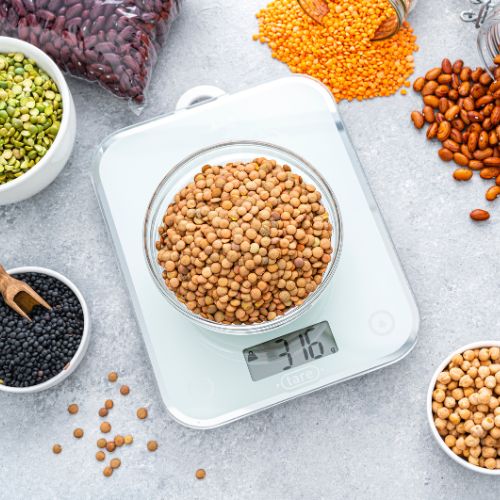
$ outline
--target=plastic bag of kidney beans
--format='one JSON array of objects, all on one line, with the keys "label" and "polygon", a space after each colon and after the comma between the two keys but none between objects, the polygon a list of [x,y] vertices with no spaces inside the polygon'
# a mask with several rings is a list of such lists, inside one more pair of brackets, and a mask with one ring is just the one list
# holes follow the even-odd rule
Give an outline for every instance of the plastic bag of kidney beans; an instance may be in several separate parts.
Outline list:
[{"label": "plastic bag of kidney beans", "polygon": [[142,105],[158,52],[164,41],[171,23],[178,14],[180,0],[0,0],[0,34],[25,40],[37,46],[50,55],[61,68],[72,75],[96,82],[118,96]]}]

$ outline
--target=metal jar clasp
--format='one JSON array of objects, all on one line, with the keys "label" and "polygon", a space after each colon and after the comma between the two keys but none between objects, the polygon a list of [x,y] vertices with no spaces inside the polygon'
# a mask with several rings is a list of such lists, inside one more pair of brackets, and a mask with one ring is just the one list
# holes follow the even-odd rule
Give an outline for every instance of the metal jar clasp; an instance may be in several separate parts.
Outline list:
[{"label": "metal jar clasp", "polygon": [[484,23],[491,9],[497,5],[498,0],[470,0],[470,3],[480,8],[476,9],[472,9],[461,12],[460,17],[464,22],[474,22],[477,29]]}]

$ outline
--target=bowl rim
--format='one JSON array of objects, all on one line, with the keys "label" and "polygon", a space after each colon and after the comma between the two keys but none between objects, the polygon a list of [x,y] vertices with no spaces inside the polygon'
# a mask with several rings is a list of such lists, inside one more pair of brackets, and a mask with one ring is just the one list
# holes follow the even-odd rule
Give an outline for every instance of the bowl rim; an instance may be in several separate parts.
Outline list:
[{"label": "bowl rim", "polygon": [[427,420],[432,434],[438,443],[440,447],[449,457],[462,466],[474,472],[494,476],[500,476],[500,469],[496,469],[492,470],[474,465],[453,453],[446,445],[443,439],[439,434],[435,426],[432,408],[432,394],[434,390],[438,375],[442,372],[456,354],[461,354],[465,351],[471,349],[475,349],[487,347],[500,347],[500,340],[489,340],[485,341],[478,341],[467,344],[451,352],[439,365],[431,378],[427,393],[426,411],[427,415]]},{"label": "bowl rim", "polygon": [[[53,78],[58,87],[60,93],[62,97],[63,107],[62,118],[60,128],[52,144],[48,149],[44,157],[33,167],[16,179],[11,180],[4,184],[0,185],[0,197],[4,193],[10,190],[15,189],[24,182],[29,182],[34,175],[49,163],[60,145],[69,126],[71,109],[71,98],[69,88],[62,72],[50,56],[34,45],[22,40],[10,37],[0,36],[0,53],[6,53],[3,44],[7,41],[19,47],[17,51],[22,53],[26,56],[35,60],[38,65]],[[34,57],[27,55],[22,48],[35,52],[36,56]]]},{"label": "bowl rim", "polygon": [[[343,239],[343,229],[342,218],[337,198],[329,184],[320,172],[308,161],[301,156],[289,149],[272,143],[256,140],[234,140],[211,144],[200,149],[183,158],[172,167],[160,181],[152,195],[144,217],[143,248],[148,270],[156,285],[162,294],[173,307],[193,323],[203,328],[219,333],[231,335],[250,335],[267,333],[272,330],[283,326],[305,314],[316,302],[327,288],[337,268],[342,251]],[[321,188],[325,191],[334,209],[334,213],[330,214],[334,227],[338,227],[337,234],[333,234],[333,239],[336,243],[332,258],[320,284],[315,291],[308,295],[302,304],[289,309],[285,314],[278,316],[272,320],[253,324],[228,324],[218,323],[191,312],[165,285],[159,273],[155,272],[156,260],[151,257],[149,250],[149,242],[152,232],[157,233],[157,228],[149,227],[156,212],[153,207],[162,189],[175,174],[187,164],[199,157],[211,152],[237,146],[263,148],[269,148],[294,159],[310,170],[313,175],[319,179]]]},{"label": "bowl rim", "polygon": [[7,270],[7,274],[34,273],[44,274],[56,278],[71,289],[78,299],[82,308],[84,319],[84,326],[80,343],[77,350],[68,364],[62,371],[55,376],[39,384],[22,388],[7,386],[0,383],[0,392],[23,394],[39,392],[50,388],[60,383],[70,376],[76,369],[85,355],[89,341],[90,329],[89,312],[88,307],[84,298],[80,291],[73,282],[63,275],[55,271],[43,267],[33,266],[22,266]]}]

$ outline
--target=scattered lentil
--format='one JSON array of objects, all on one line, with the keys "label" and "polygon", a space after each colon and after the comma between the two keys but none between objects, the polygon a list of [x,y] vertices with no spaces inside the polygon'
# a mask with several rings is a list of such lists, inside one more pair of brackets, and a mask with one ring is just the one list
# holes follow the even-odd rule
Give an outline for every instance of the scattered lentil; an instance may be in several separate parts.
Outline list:
[{"label": "scattered lentil", "polygon": [[151,440],[147,442],[147,449],[151,452],[153,452],[157,450],[158,449],[158,445],[157,441],[153,440]]},{"label": "scattered lentil", "polygon": [[78,439],[82,438],[84,434],[84,430],[80,428],[76,428],[73,433],[73,436]]},{"label": "scattered lentil", "polygon": [[122,447],[125,441],[123,436],[119,435],[118,435],[114,437],[114,442],[117,447]]},{"label": "scattered lentil", "polygon": [[133,436],[131,435],[126,435],[124,439],[126,445],[129,445],[133,443]]},{"label": "scattered lentil", "polygon": [[60,454],[62,451],[62,446],[59,444],[54,444],[52,448],[53,453],[56,454]]},{"label": "scattered lentil", "polygon": [[113,469],[109,466],[106,466],[103,471],[103,475],[106,477],[110,477],[113,473]]},{"label": "scattered lentil", "polygon": [[105,405],[104,405],[107,410],[112,409],[114,405],[113,401],[108,399],[108,400],[105,401]]},{"label": "scattered lentil", "polygon": [[19,177],[35,166],[46,154],[58,133],[61,124],[63,108],[62,99],[56,84],[45,71],[38,67],[35,61],[27,58],[22,53],[1,53],[0,58],[0,186]]},{"label": "scattered lentil", "polygon": [[216,322],[230,324],[253,323],[271,320],[303,302],[319,285],[331,259],[332,247],[332,228],[327,211],[321,201],[321,194],[314,185],[308,184],[287,165],[280,165],[274,160],[258,158],[248,164],[230,163],[223,166],[205,165],[190,184],[177,193],[164,216],[157,243],[158,261],[164,270],[163,275],[166,284],[191,311]]},{"label": "scattered lentil", "polygon": [[108,441],[106,445],[106,448],[109,453],[114,452],[116,448],[116,445],[114,441]]},{"label": "scattered lentil", "polygon": [[130,390],[129,386],[125,385],[122,385],[120,388],[120,393],[125,396],[126,394],[127,396],[130,392]]},{"label": "scattered lentil", "polygon": [[109,373],[107,379],[108,377],[108,381],[112,382],[116,382],[118,378],[118,373],[113,371]]},{"label": "scattered lentil", "polygon": [[121,463],[121,460],[118,458],[114,458],[110,461],[110,465],[112,469],[116,469],[120,467]]},{"label": "scattered lentil", "polygon": [[104,461],[106,456],[104,452],[102,451],[97,451],[95,457],[96,455],[96,460],[100,461]]},{"label": "scattered lentil", "polygon": [[102,408],[100,408],[98,413],[100,417],[106,417],[108,414],[108,409],[104,407]]},{"label": "scattered lentil", "polygon": [[79,406],[76,404],[70,404],[68,407],[68,412],[71,414],[77,414],[79,410]]},{"label": "scattered lentil", "polygon": [[259,33],[252,38],[268,44],[273,57],[287,64],[293,73],[304,73],[316,78],[328,86],[337,100],[363,99],[394,94],[413,72],[414,66],[413,52],[418,50],[416,39],[409,24],[405,22],[402,29],[395,35],[387,40],[373,41],[376,31],[383,22],[394,15],[394,10],[388,0],[361,0],[353,4],[352,0],[338,0],[323,19],[321,24],[315,22],[303,11],[296,0],[274,0],[258,13]]},{"label": "scattered lentil", "polygon": [[206,471],[203,469],[198,469],[197,471],[196,469],[195,475],[198,480],[201,480],[205,478],[206,476]]},{"label": "scattered lentil", "polygon": [[141,408],[138,409],[136,413],[138,418],[141,419],[146,419],[148,415],[148,412],[146,408],[141,407]]},{"label": "scattered lentil", "polygon": [[105,448],[107,444],[107,440],[103,438],[101,438],[97,440],[97,446],[100,448]]},{"label": "scattered lentil", "polygon": [[102,433],[109,433],[111,430],[111,424],[108,422],[102,422],[100,425],[100,429]]}]

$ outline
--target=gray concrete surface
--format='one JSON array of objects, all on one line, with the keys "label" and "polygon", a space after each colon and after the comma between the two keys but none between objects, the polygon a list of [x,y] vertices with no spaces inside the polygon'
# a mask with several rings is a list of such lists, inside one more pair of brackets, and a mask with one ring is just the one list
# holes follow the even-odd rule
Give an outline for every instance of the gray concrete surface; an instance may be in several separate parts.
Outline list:
[{"label": "gray concrete surface", "polygon": [[[409,125],[409,111],[420,104],[417,96],[397,96],[360,103],[341,103],[341,111],[386,221],[420,307],[422,321],[418,345],[408,358],[389,368],[272,409],[220,429],[204,432],[185,429],[173,421],[161,404],[149,362],[88,175],[96,147],[106,135],[119,128],[173,109],[177,96],[195,84],[213,84],[233,92],[289,73],[285,67],[271,58],[268,49],[249,40],[256,29],[255,11],[266,1],[186,0],[182,16],[173,29],[167,49],[162,52],[151,89],[150,106],[138,120],[124,105],[96,87],[70,79],[79,119],[79,131],[73,157],[59,178],[42,193],[28,201],[0,209],[0,259],[6,267],[32,264],[53,268],[73,278],[87,298],[92,314],[93,331],[88,355],[76,373],[60,387],[41,394],[21,397],[0,394],[0,499],[129,499],[436,499],[499,498],[499,479],[484,477],[461,468],[439,450],[428,430],[425,414],[425,394],[430,374],[449,351],[471,341],[500,337],[499,327],[500,209],[493,206],[491,222],[476,226],[468,220],[469,209],[486,205],[482,180],[457,185],[451,178],[452,167],[437,160],[436,145],[430,145]],[[466,0],[420,0],[412,19],[422,49],[416,56],[418,74],[439,63],[443,56],[464,58],[471,65],[480,64],[475,48],[476,32],[459,21],[458,12],[469,4]],[[115,427],[134,434],[138,443],[122,452],[123,466],[112,479],[105,479],[94,457],[98,420],[96,410],[106,397],[117,397],[103,378],[110,369],[118,370],[133,390],[111,417]],[[150,407],[150,419],[142,423],[132,417],[135,407],[145,403]],[[144,442],[152,437],[161,443],[157,454],[144,453]],[[65,406],[76,400],[82,408],[79,415],[70,419]],[[72,429],[79,424],[88,432],[81,442],[71,438]],[[56,457],[50,452],[53,442],[62,442],[65,453]],[[206,481],[194,480],[194,471],[201,466],[207,470]]]}]

